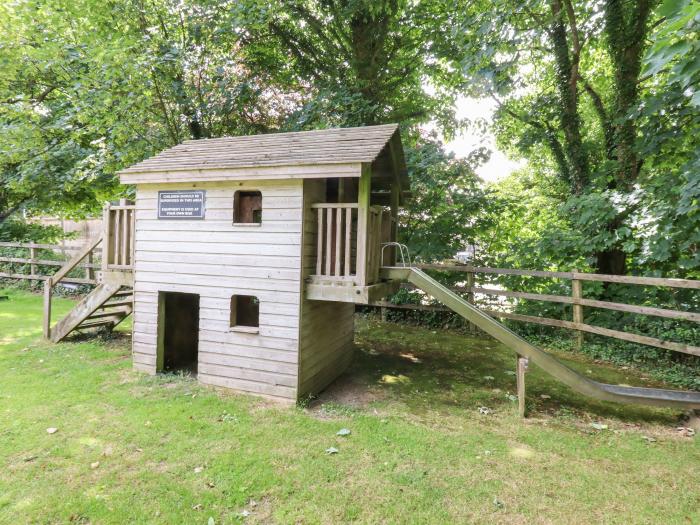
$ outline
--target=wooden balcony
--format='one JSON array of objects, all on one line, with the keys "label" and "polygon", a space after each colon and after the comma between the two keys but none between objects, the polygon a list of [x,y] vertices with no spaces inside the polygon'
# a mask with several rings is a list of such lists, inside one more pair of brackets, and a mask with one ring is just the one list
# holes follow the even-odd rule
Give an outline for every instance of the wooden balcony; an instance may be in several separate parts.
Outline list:
[{"label": "wooden balcony", "polygon": [[383,242],[388,242],[391,230],[391,214],[380,206],[368,206],[365,214],[357,203],[319,203],[311,206],[316,212],[316,259],[315,270],[307,280],[306,295],[310,299],[349,302],[366,304],[385,296],[396,287],[391,283],[381,282],[379,274],[381,263],[381,247]]},{"label": "wooden balcony", "polygon": [[103,211],[102,254],[100,282],[114,285],[133,286],[133,273],[135,226],[135,204],[122,198],[118,204],[107,204]]},{"label": "wooden balcony", "polygon": [[135,205],[123,199],[117,204],[106,205],[103,212],[103,249],[102,268],[103,272],[119,271],[132,272],[133,266],[135,219]]}]

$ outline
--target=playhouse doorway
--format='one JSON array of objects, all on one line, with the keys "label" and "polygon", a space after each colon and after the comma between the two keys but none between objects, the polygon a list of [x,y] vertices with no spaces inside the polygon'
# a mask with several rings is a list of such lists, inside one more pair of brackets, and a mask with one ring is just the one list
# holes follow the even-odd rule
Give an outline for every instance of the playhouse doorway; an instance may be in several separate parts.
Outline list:
[{"label": "playhouse doorway", "polygon": [[184,372],[197,375],[198,352],[199,312],[200,295],[174,292],[159,292],[158,337],[159,371],[172,372]]}]

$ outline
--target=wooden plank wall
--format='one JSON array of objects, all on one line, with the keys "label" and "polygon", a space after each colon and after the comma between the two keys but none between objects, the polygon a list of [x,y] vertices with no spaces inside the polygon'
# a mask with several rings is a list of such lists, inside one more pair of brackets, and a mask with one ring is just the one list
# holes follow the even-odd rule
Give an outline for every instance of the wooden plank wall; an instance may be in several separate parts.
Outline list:
[{"label": "wooden plank wall", "polygon": [[[195,188],[206,190],[205,220],[156,220],[157,190],[193,189],[194,184],[138,185],[136,205],[135,269],[135,301],[133,343],[134,367],[152,373],[156,371],[157,323],[158,290],[200,294],[199,380],[205,383],[287,400],[296,400],[297,389],[301,247],[303,180],[226,182],[197,183]],[[259,334],[236,332],[229,329],[230,297],[235,294],[254,295],[260,299]],[[263,196],[262,225],[233,225],[233,200],[235,190],[260,190]]]},{"label": "wooden plank wall", "polygon": [[[340,375],[347,367],[352,357],[353,345],[353,324],[354,304],[324,301],[313,301],[305,299],[305,295],[302,290],[301,307],[300,351],[298,395],[301,397],[319,392]],[[308,179],[304,183],[304,224],[302,274],[302,286],[307,277],[315,273],[318,223],[316,210],[311,209],[311,204],[325,201],[325,181]]]}]

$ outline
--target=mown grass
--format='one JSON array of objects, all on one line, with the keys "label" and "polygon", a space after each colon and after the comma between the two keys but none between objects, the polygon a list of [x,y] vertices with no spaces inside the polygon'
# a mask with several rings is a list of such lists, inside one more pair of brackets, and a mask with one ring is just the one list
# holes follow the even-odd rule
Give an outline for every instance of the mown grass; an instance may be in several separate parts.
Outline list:
[{"label": "mown grass", "polygon": [[[252,397],[205,389],[189,378],[170,375],[150,377],[131,371],[128,334],[123,332],[108,340],[79,340],[54,346],[40,341],[41,297],[7,290],[11,300],[0,302],[0,523],[347,523],[700,523],[700,449],[697,440],[677,433],[679,411],[624,407],[584,400],[534,369],[528,374],[530,418],[522,423],[516,416],[512,394],[515,388],[513,355],[492,340],[358,319],[356,360],[348,374],[306,408],[284,407]],[[614,382],[649,384],[632,371],[619,371],[582,360],[570,364],[592,376]],[[57,315],[68,310],[72,302],[60,299],[55,306]],[[335,435],[341,427],[352,430],[347,438]],[[607,424],[607,430],[594,430],[590,422]],[[338,454],[326,454],[328,447],[338,448]],[[478,407],[486,407],[492,412],[480,415]]]}]

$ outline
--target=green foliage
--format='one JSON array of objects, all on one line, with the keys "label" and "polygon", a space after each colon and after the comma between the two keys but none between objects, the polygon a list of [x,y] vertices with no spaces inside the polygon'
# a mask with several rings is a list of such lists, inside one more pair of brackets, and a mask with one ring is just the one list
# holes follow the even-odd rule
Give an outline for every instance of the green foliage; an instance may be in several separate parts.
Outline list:
[{"label": "green foliage", "polygon": [[483,160],[483,151],[477,151],[468,159],[455,159],[453,155],[448,154],[434,137],[422,136],[415,138],[409,136],[406,154],[411,185],[412,197],[400,214],[399,241],[408,245],[412,259],[422,261],[440,260],[451,257],[466,246],[475,243],[477,238],[485,234],[493,223],[497,203],[489,192],[484,189],[473,169]]},{"label": "green foliage", "polygon": [[688,97],[693,105],[700,106],[700,51],[700,4],[691,0],[665,0],[658,10],[658,15],[663,17],[662,22],[656,29],[652,35],[652,44],[646,56],[645,71],[646,75],[654,75],[666,70],[669,83],[678,83],[685,89],[684,96]]},{"label": "green foliage", "polygon": [[267,2],[249,0],[240,4],[238,12],[246,24],[251,36],[246,40],[246,52],[252,68],[266,68],[275,82],[292,86],[301,96],[301,106],[292,114],[288,126],[306,129],[325,125],[348,126],[395,122],[410,124],[435,119],[447,126],[453,126],[452,104],[454,92],[438,90],[432,95],[425,88],[426,81],[436,84],[449,73],[445,63],[435,60],[436,56],[447,52],[449,44],[443,33],[444,26],[449,20],[450,13],[440,1],[434,0],[416,3],[392,0],[346,0],[335,2],[301,1]]},{"label": "green foliage", "polygon": [[65,237],[63,230],[57,226],[47,226],[34,222],[28,222],[23,220],[11,218],[0,223],[0,242],[32,242],[48,244],[52,244]]},{"label": "green foliage", "polygon": [[[551,225],[542,229],[535,256],[526,230],[523,244],[510,217],[500,217],[496,237],[514,238],[511,260],[530,260],[536,268],[549,265],[558,250],[565,266],[584,264],[605,273],[661,273],[693,276],[699,267],[698,212],[700,192],[698,135],[700,111],[695,103],[698,83],[698,2],[670,0],[659,6],[657,2],[588,2],[531,0],[523,3],[504,0],[486,4],[476,3],[464,12],[461,65],[475,80],[471,91],[497,99],[499,106],[494,127],[500,147],[529,159],[529,172],[518,177],[536,178],[543,185],[542,194],[552,198],[544,217]],[[511,208],[519,216],[524,205],[516,202]],[[490,235],[483,242],[494,244]]]}]

